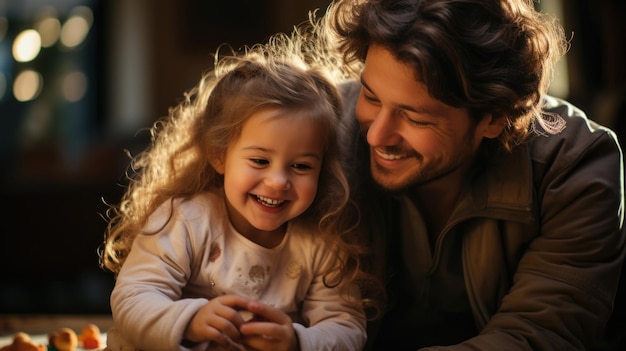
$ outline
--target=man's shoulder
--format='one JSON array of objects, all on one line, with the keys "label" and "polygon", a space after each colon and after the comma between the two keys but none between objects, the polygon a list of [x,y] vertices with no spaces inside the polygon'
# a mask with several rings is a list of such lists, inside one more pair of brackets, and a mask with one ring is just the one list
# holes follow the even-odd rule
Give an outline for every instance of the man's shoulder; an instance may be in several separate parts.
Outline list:
[{"label": "man's shoulder", "polygon": [[572,167],[575,163],[582,162],[590,157],[600,157],[615,155],[615,160],[621,159],[621,151],[616,134],[610,129],[592,120],[580,109],[566,100],[553,97],[545,97],[544,112],[548,118],[558,118],[562,120],[564,128],[560,132],[554,133],[547,132],[538,126],[538,132],[529,143],[530,156],[535,166],[546,167],[553,169],[564,169]]},{"label": "man's shoulder", "polygon": [[359,91],[360,91],[361,85],[359,81],[355,79],[347,79],[338,83],[338,86],[343,96],[349,96],[358,95]]},{"label": "man's shoulder", "polygon": [[607,127],[600,124],[588,117],[585,112],[573,104],[563,99],[546,95],[544,99],[544,119],[552,123],[562,123],[562,130],[555,132],[548,132],[540,123],[536,122],[537,134],[532,140],[531,144],[536,151],[547,151],[554,148],[564,149],[568,149],[574,152],[580,152],[595,145],[600,138],[617,144],[617,139],[614,132]]},{"label": "man's shoulder", "polygon": [[350,107],[350,106],[354,107],[358,99],[361,88],[361,85],[359,81],[354,79],[348,79],[342,81],[338,83],[338,87],[344,102],[344,107]]}]

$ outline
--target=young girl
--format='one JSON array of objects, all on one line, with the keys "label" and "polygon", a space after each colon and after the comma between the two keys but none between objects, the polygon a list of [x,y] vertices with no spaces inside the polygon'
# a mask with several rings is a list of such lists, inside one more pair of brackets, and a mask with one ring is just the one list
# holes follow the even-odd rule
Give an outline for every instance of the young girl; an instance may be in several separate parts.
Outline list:
[{"label": "young girl", "polygon": [[348,205],[348,185],[343,173],[338,144],[338,116],[341,112],[339,92],[323,72],[301,63],[250,50],[244,56],[221,60],[168,116],[153,127],[153,145],[134,160],[130,184],[119,205],[112,206],[101,264],[118,275],[111,297],[111,306],[116,327],[109,332],[107,343],[110,350],[133,348],[145,350],[228,349],[280,350],[361,350],[366,340],[364,305],[357,285],[366,275],[361,269],[359,258],[365,250],[349,238],[358,218]]}]

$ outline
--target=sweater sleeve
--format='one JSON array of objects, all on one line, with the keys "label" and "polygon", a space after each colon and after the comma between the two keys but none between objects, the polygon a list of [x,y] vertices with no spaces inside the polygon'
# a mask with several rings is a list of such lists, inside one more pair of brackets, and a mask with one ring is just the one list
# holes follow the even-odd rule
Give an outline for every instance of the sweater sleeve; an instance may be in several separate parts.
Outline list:
[{"label": "sweater sleeve", "polygon": [[[323,269],[319,269],[315,275],[302,305],[301,314],[304,320],[304,324],[294,323],[294,328],[298,337],[301,351],[320,351],[327,350],[344,351],[359,350],[363,349],[366,339],[366,324],[365,315],[360,303],[360,293],[358,287],[352,285],[349,291],[342,293],[338,287],[332,288],[325,286],[324,282]],[[322,267],[328,267],[332,256],[329,250],[318,250],[322,257],[322,263],[315,266]]]},{"label": "sweater sleeve", "polygon": [[[182,291],[191,273],[191,248],[188,225],[183,221],[177,221],[175,216],[160,230],[154,234],[141,234],[136,237],[131,250],[118,276],[111,297],[111,308],[116,327],[123,338],[141,350],[187,350],[181,343],[186,326],[195,314],[208,300],[204,298],[187,298],[181,299]],[[148,224],[147,229],[158,227],[162,217],[157,210]],[[207,344],[195,346],[194,350],[204,350]]]}]

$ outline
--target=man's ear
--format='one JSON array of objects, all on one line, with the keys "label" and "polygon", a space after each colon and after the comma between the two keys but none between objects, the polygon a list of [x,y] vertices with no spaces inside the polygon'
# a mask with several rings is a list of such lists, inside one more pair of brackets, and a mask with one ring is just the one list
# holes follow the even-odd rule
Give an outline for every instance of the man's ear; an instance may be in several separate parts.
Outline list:
[{"label": "man's ear", "polygon": [[491,113],[486,115],[480,123],[480,127],[482,130],[483,137],[492,139],[498,137],[502,132],[507,125],[508,121],[504,114],[499,114]]}]

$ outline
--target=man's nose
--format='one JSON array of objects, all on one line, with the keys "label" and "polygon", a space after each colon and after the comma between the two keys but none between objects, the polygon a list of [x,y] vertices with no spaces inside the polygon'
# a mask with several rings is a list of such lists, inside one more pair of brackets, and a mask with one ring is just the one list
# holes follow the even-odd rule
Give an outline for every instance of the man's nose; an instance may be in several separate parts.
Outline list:
[{"label": "man's nose", "polygon": [[367,142],[373,146],[385,146],[398,144],[400,136],[397,132],[397,122],[390,111],[382,108],[371,122],[367,131]]}]

